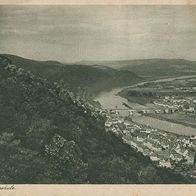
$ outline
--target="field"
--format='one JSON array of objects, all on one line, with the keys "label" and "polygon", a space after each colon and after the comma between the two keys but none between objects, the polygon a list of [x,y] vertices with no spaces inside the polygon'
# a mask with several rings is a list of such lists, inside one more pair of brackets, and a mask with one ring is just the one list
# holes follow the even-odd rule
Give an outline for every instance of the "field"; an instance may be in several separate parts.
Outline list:
[{"label": "field", "polygon": [[151,116],[164,120],[177,123],[182,124],[187,126],[196,127],[196,123],[195,118],[196,120],[196,116],[195,112],[194,114],[186,114],[186,115],[183,113],[174,113],[172,114],[158,114],[154,115],[152,114]]}]

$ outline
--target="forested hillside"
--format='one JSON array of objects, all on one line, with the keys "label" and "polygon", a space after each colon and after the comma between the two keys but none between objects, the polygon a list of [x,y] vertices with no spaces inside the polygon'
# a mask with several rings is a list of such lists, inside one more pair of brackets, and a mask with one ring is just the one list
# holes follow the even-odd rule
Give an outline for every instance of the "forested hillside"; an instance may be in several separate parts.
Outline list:
[{"label": "forested hillside", "polygon": [[0,57],[0,157],[0,183],[102,183],[188,183],[190,181],[179,175],[175,174],[171,171],[167,169],[161,169],[154,166],[150,160],[123,143],[120,138],[106,132],[104,127],[105,119],[97,113],[92,111],[80,101],[76,101],[70,96],[68,91],[63,88],[58,83],[54,83],[46,79],[36,76],[20,67],[15,65],[8,58]]},{"label": "forested hillside", "polygon": [[13,64],[18,65],[28,71],[30,71],[37,76],[46,78],[51,81],[56,82],[60,82],[64,85],[70,90],[76,93],[81,92],[85,92],[93,96],[97,94],[102,91],[114,88],[115,87],[126,86],[137,82],[142,79],[131,71],[123,70],[118,70],[108,67],[103,66],[75,64],[63,64],[56,61],[39,61],[31,60],[12,55],[5,54],[7,55],[0,55],[0,56],[4,56],[9,58],[13,63]]},{"label": "forested hillside", "polygon": [[[149,80],[155,79],[166,78],[171,77],[188,75],[192,75],[196,74],[196,61],[192,61],[183,59],[162,59],[156,58],[154,59],[147,59],[129,60],[111,61],[99,62],[100,65],[106,66],[118,69],[119,70],[125,70],[133,72],[139,76],[144,77],[146,81],[149,77]],[[91,64],[97,63],[95,62],[91,62]],[[88,64],[87,61],[86,64]]]}]

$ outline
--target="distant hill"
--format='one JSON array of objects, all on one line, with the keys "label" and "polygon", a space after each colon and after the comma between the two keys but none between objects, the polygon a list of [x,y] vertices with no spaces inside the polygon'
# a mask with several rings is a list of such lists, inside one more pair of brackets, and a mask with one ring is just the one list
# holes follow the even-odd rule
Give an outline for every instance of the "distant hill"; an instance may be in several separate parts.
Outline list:
[{"label": "distant hill", "polygon": [[9,59],[1,56],[0,59],[0,184],[15,184],[19,183],[24,184],[36,183],[53,184],[63,184],[116,183],[188,183],[192,182],[168,169],[157,168],[149,159],[122,142],[121,138],[114,135],[110,132],[105,132],[105,118],[97,112],[93,111],[82,102],[78,101],[71,97],[69,92],[58,83],[54,83],[47,79],[39,77],[11,63]]},{"label": "distant hill", "polygon": [[183,59],[160,59],[156,58],[158,59],[152,59],[132,60],[111,61],[89,62],[93,64],[99,63],[100,65],[112,67],[121,70],[126,70],[131,71],[138,75],[138,76],[145,77],[151,77],[160,78],[174,76],[189,75],[196,74],[196,61],[191,61]]},{"label": "distant hill", "polygon": [[132,84],[138,82],[141,78],[132,72],[131,71],[114,69],[110,67],[104,66],[95,65],[91,66],[89,65],[75,64],[64,64],[54,61],[38,61],[27,59],[12,55],[4,54],[2,56],[9,58],[12,62],[12,63],[32,72],[36,75],[46,78],[52,81],[60,81],[64,83],[70,90],[76,92],[80,89],[84,89],[92,94],[96,94],[102,91],[110,89],[116,87],[124,86]]}]

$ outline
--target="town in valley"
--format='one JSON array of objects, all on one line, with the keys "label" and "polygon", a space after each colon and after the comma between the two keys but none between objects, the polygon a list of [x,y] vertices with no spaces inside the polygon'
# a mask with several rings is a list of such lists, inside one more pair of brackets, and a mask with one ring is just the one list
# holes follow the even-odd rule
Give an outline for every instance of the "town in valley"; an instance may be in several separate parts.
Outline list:
[{"label": "town in valley", "polygon": [[[123,139],[123,142],[129,145],[137,151],[148,157],[159,167],[164,167],[169,168],[186,176],[187,175],[196,178],[196,136],[194,132],[196,128],[195,120],[196,116],[196,88],[194,85],[196,81],[196,76],[192,76],[185,79],[176,79],[171,82],[147,82],[144,84],[126,88],[122,90],[128,94],[127,98],[130,102],[122,102],[121,108],[117,105],[113,108],[102,109],[98,111],[107,118],[105,125],[107,131],[112,132]],[[139,101],[135,105],[135,109],[131,103],[132,96],[136,97]],[[147,100],[142,104],[139,95],[146,96]],[[172,123],[168,127],[163,124],[163,128],[160,126],[161,122],[168,123]],[[153,120],[160,122],[160,124],[153,123]],[[114,96],[122,95],[121,92]],[[174,131],[172,131],[172,126],[174,126]],[[179,125],[181,131],[177,129]],[[185,128],[189,131],[187,133]]]}]

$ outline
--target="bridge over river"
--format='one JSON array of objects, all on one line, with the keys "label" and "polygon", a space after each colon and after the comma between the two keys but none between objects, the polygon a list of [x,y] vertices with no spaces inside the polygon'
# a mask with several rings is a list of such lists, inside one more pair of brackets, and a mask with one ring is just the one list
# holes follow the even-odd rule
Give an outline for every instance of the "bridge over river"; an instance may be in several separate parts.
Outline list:
[{"label": "bridge over river", "polygon": [[[124,87],[122,88],[118,88],[114,89],[111,91],[107,92],[103,92],[96,97],[95,101],[97,101],[101,104],[102,108],[102,110],[109,111],[116,111],[122,116],[127,116],[131,110],[135,110],[135,113],[139,114],[139,111],[146,110],[150,110],[147,106],[136,103],[129,102],[124,98],[119,96],[118,93],[122,90],[128,87]],[[153,127],[154,128],[161,129],[165,131],[175,133],[181,135],[185,135],[189,136],[192,135],[196,135],[196,128],[191,127],[180,124],[175,123],[162,120],[148,116],[140,115],[133,115],[132,120],[138,123]],[[179,77],[167,79],[168,80],[164,79],[163,81],[171,81],[176,79],[194,77],[192,76],[186,76],[182,77]],[[131,108],[130,109],[125,106],[125,104],[129,106]],[[145,83],[138,83],[140,84],[134,85],[135,86]],[[159,83],[162,80],[158,80]]]},{"label": "bridge over river", "polygon": [[[119,108],[104,108],[100,109],[100,111],[105,112],[119,114],[119,115],[122,114],[123,116],[130,115],[139,114],[137,113],[142,114],[149,114],[164,113],[168,113],[177,112],[177,110],[172,110],[161,108],[163,109],[141,109],[137,108],[139,109]],[[123,112],[124,110],[124,114]]]}]

